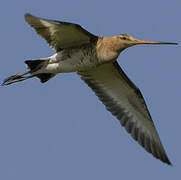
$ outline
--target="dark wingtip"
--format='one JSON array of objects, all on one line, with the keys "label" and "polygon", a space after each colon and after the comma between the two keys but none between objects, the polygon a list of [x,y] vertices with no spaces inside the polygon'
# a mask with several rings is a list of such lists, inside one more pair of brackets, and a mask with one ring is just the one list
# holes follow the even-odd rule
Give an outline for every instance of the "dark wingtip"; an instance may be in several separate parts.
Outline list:
[{"label": "dark wingtip", "polygon": [[25,17],[31,16],[33,15],[29,13],[25,13],[24,16]]},{"label": "dark wingtip", "polygon": [[173,165],[167,157],[166,161],[163,161],[166,163],[171,166],[173,166]]},{"label": "dark wingtip", "polygon": [[158,157],[154,156],[163,162],[171,166],[173,166],[171,162],[168,158],[168,157],[164,151],[164,154],[160,154],[160,156]]},{"label": "dark wingtip", "polygon": [[24,16],[25,21],[29,20],[27,19],[30,18],[35,17],[31,14],[30,13],[26,13]]}]

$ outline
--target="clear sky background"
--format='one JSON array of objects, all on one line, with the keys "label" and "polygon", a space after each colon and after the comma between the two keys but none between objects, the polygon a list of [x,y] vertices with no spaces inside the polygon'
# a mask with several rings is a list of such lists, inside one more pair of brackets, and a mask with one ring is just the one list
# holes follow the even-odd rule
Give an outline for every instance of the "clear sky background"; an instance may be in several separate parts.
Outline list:
[{"label": "clear sky background", "polygon": [[119,56],[118,62],[127,74],[142,91],[155,124],[173,167],[169,166],[154,158],[135,142],[114,117],[109,113],[90,89],[80,79],[75,73],[58,75],[45,84],[41,84],[37,78],[5,87],[0,87],[0,180],[7,180],[69,180],[74,179],[78,180],[143,179],[150,180],[154,179],[175,180],[181,178],[181,143],[180,139],[181,135],[181,54],[181,0],[168,1],[162,0],[139,0],[135,1],[131,0],[124,1],[82,0],[33,0],[29,1],[21,0],[1,0],[0,15],[1,26],[0,31],[0,47],[1,51],[0,66],[0,77],[1,83],[6,76],[25,71],[24,60],[35,59],[52,55],[54,51],[24,22],[24,14],[28,12],[36,16],[81,24],[87,30],[97,35],[109,36],[122,33],[128,33],[140,39],[180,42],[179,46],[140,46],[129,48]]}]

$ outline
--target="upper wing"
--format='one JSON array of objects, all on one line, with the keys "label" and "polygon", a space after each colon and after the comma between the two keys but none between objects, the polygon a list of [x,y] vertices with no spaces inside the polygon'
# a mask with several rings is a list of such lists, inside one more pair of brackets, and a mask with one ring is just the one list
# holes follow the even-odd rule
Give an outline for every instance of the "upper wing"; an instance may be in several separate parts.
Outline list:
[{"label": "upper wing", "polygon": [[25,18],[26,22],[32,26],[39,35],[45,39],[51,47],[58,51],[64,48],[73,47],[89,43],[92,41],[97,40],[97,36],[94,35],[90,33],[84,29],[79,25],[65,22],[56,21],[48,20],[36,17],[29,14],[25,14]]},{"label": "upper wing", "polygon": [[81,77],[95,93],[103,103],[110,112],[117,117],[123,127],[124,125],[127,131],[134,139],[149,152],[153,154],[157,158],[166,163],[171,164],[166,154],[150,115],[142,95],[138,88],[133,84],[122,70],[117,62],[112,62],[100,66],[96,68],[89,71],[83,71],[78,73]]}]

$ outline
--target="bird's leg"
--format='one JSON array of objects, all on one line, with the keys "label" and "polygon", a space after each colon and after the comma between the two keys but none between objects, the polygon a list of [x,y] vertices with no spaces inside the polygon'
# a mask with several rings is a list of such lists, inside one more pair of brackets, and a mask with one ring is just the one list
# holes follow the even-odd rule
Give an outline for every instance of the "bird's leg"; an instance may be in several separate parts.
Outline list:
[{"label": "bird's leg", "polygon": [[6,78],[2,84],[3,85],[9,85],[13,83],[21,81],[34,77],[34,75],[24,76],[25,75],[30,73],[30,71],[22,73],[18,73],[7,78]]}]

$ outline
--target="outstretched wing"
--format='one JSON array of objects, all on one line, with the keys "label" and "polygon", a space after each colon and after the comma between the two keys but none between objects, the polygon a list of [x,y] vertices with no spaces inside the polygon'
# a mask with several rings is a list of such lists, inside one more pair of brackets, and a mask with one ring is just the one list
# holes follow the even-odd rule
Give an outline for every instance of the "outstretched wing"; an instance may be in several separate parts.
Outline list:
[{"label": "outstretched wing", "polygon": [[81,77],[95,93],[103,103],[110,112],[117,117],[121,124],[121,125],[125,127],[128,133],[130,133],[133,138],[142,146],[149,152],[153,154],[155,157],[168,164],[171,164],[167,156],[154,125],[146,105],[143,97],[140,91],[126,75],[120,67],[117,62],[112,62],[100,66],[96,68],[89,71],[83,71],[78,73]]},{"label": "outstretched wing", "polygon": [[37,33],[47,41],[49,45],[57,51],[59,51],[62,49],[66,48],[79,46],[85,44],[87,44],[93,41],[97,40],[97,36],[94,35],[90,33],[81,27],[80,25],[66,22],[62,22],[58,21],[48,20],[36,17],[29,14],[25,14],[25,19],[28,24],[34,28]]}]

